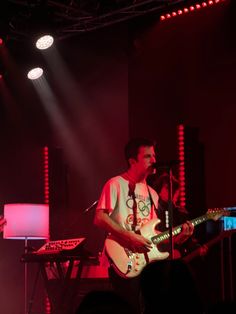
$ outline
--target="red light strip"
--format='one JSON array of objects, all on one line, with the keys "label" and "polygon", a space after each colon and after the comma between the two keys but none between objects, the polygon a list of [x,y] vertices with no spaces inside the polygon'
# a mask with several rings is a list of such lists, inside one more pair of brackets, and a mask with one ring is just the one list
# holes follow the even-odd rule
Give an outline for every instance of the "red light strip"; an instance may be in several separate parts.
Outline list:
[{"label": "red light strip", "polygon": [[46,204],[49,204],[49,170],[48,153],[48,147],[44,147],[43,153],[44,155],[44,200]]},{"label": "red light strip", "polygon": [[177,134],[178,140],[177,138],[178,145],[178,149],[179,169],[179,181],[180,193],[179,195],[180,207],[186,208],[186,201],[185,182],[185,137],[185,132],[184,125],[180,124],[182,125],[178,125]]},{"label": "red light strip", "polygon": [[[48,147],[45,146],[43,149],[44,167],[44,200],[45,204],[49,204],[49,158]],[[45,303],[45,314],[51,314],[51,308],[49,298],[46,292],[44,301]],[[49,240],[50,239],[46,240],[49,241]]]},{"label": "red light strip", "polygon": [[225,0],[211,0],[207,1],[204,1],[204,2],[189,6],[190,7],[185,7],[182,9],[178,9],[180,10],[170,12],[160,16],[160,20],[163,21],[167,19],[169,19],[183,14],[193,12],[193,11],[208,7],[212,6],[213,5],[221,3],[227,1]]}]

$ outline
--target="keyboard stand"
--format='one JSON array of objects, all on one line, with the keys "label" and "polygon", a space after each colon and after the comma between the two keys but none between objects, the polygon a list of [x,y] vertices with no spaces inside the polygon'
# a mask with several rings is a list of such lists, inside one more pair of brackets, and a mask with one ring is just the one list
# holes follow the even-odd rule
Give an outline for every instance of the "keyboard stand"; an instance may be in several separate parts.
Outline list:
[{"label": "keyboard stand", "polygon": [[39,265],[40,272],[42,276],[49,300],[51,308],[51,314],[73,314],[78,306],[77,301],[78,300],[77,296],[79,292],[81,275],[83,270],[84,265],[98,265],[98,260],[96,257],[63,255],[57,254],[51,254],[39,255],[32,253],[26,255],[22,257],[22,261],[27,263],[32,262],[37,262]]}]

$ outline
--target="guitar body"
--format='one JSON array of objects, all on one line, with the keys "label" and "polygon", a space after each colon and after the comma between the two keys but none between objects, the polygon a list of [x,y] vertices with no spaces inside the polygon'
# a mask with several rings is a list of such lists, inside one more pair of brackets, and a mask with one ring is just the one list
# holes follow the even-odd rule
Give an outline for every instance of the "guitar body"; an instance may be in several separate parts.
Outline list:
[{"label": "guitar body", "polygon": [[[149,252],[145,253],[140,253],[134,252],[122,246],[119,242],[112,238],[107,238],[105,242],[105,248],[106,252],[111,260],[112,260],[112,264],[118,274],[123,277],[127,278],[131,278],[136,276],[140,274],[145,265],[153,261],[165,259],[169,256],[169,252],[160,252],[157,247],[154,243],[152,248]],[[143,236],[151,241],[154,236],[159,234],[155,229],[156,225],[161,221],[158,219],[152,219],[148,223],[141,227],[140,231]]]},{"label": "guitar body", "polygon": [[[131,278],[136,276],[140,274],[145,265],[153,261],[166,259],[170,254],[167,252],[160,252],[156,245],[166,240],[170,237],[169,230],[162,232],[158,232],[155,227],[160,223],[160,219],[153,219],[141,227],[140,231],[143,236],[148,239],[152,242],[152,249],[146,253],[142,253],[134,252],[129,249],[125,248],[122,243],[111,237],[106,239],[105,244],[105,249],[107,254],[112,262],[112,265],[118,274],[123,277],[127,278]],[[209,211],[205,214],[190,221],[195,226],[210,219],[217,220],[224,215],[228,215],[229,211],[221,208],[217,208]],[[172,236],[178,235],[181,231],[183,225],[179,225],[172,229]],[[180,254],[176,255],[174,250],[174,258],[180,257]]]}]

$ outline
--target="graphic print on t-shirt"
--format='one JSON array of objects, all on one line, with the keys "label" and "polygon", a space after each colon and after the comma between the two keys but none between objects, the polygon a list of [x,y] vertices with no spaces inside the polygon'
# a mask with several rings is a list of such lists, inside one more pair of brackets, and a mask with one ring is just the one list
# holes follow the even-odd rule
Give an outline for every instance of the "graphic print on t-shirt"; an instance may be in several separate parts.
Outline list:
[{"label": "graphic print on t-shirt", "polygon": [[[151,209],[151,203],[149,195],[145,198],[143,195],[135,194],[135,198],[137,206],[137,219],[136,223],[138,228],[139,228],[145,224],[149,221],[149,217]],[[128,197],[127,201],[126,202],[126,206],[133,211],[134,207],[134,201],[132,197]],[[126,220],[126,224],[131,225],[133,225],[134,221],[134,213],[132,212],[133,213],[128,215]]]}]

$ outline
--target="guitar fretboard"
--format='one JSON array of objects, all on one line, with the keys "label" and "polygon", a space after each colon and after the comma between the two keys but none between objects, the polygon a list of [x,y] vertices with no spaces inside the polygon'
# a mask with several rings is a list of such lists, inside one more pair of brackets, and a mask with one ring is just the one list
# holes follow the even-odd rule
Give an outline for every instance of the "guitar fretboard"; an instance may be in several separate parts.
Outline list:
[{"label": "guitar fretboard", "polygon": [[[213,218],[215,216],[223,213],[227,214],[229,212],[221,209],[213,212],[209,214],[209,213],[196,218],[189,221],[195,226],[198,225],[208,220]],[[154,244],[156,245],[160,243],[165,240],[166,240],[170,237],[170,233],[169,230],[168,230],[152,237],[151,239],[153,243]],[[182,228],[182,225],[179,225],[172,229],[172,236],[176,236],[177,235],[181,232]]]}]

